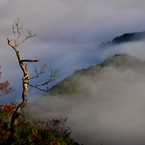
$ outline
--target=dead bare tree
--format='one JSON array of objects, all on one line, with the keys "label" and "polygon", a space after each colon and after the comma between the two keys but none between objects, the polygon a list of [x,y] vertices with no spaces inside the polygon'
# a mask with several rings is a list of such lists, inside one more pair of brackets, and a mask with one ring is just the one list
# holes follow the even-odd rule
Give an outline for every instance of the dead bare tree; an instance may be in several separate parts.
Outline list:
[{"label": "dead bare tree", "polygon": [[[59,75],[58,74],[59,69],[54,69],[48,68],[46,64],[42,65],[36,65],[34,66],[34,70],[36,74],[37,75],[31,78],[29,76],[29,72],[28,67],[27,69],[28,64],[24,64],[24,62],[40,62],[39,60],[21,59],[21,56],[19,50],[16,48],[19,46],[24,43],[24,42],[30,38],[35,36],[37,34],[32,34],[32,31],[27,29],[28,33],[28,35],[20,42],[17,41],[20,40],[21,34],[20,29],[23,29],[19,27],[19,17],[17,21],[17,22],[14,23],[14,25],[12,25],[14,35],[14,39],[11,39],[7,38],[8,44],[9,45],[12,47],[16,54],[19,64],[20,67],[23,73],[22,84],[23,84],[22,101],[16,109],[12,116],[11,122],[10,127],[11,125],[11,134],[8,139],[4,142],[3,141],[2,145],[9,145],[13,143],[13,142],[17,140],[17,133],[18,119],[21,113],[22,108],[24,108],[27,104],[27,97],[28,85],[35,88],[40,90],[43,91],[49,92],[50,90],[48,84],[49,86],[49,83],[57,79],[57,78],[61,76]],[[33,79],[37,78],[42,74],[46,72],[48,72],[50,76],[48,80],[41,84],[33,85],[29,82]],[[46,86],[46,89],[39,88],[42,86]],[[15,44],[12,44],[13,43]]]}]

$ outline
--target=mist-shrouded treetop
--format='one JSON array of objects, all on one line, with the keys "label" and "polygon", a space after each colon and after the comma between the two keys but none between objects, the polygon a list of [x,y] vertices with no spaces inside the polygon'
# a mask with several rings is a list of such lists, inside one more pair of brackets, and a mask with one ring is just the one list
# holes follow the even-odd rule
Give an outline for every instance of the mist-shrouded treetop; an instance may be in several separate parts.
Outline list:
[{"label": "mist-shrouded treetop", "polygon": [[131,33],[125,33],[119,36],[116,36],[115,39],[114,37],[112,41],[107,41],[106,43],[104,42],[99,46],[102,47],[113,45],[118,44],[129,42],[131,42],[140,41],[145,39],[145,31],[141,32],[137,32]]},{"label": "mist-shrouded treetop", "polygon": [[102,63],[90,66],[90,67],[79,70],[77,70],[71,75],[53,87],[49,94],[45,94],[28,106],[32,113],[30,117],[34,115],[39,118],[47,119],[62,114],[67,114],[69,119],[68,122],[73,129],[72,136],[79,143],[95,145],[98,144],[118,144],[131,143],[135,145],[139,142],[141,143],[144,142],[144,137],[142,134],[144,131],[144,124],[145,120],[144,113],[144,103],[145,73],[145,62],[133,56],[126,54],[117,54],[107,57]]},{"label": "mist-shrouded treetop", "polygon": [[109,66],[118,68],[123,69],[127,69],[127,68],[139,71],[140,69],[144,69],[145,67],[145,63],[141,60],[137,58],[127,54],[116,54],[113,56],[108,56],[106,59],[106,60],[99,64],[90,66],[89,68],[85,68],[80,70],[76,70],[73,74],[66,78],[62,81],[54,86],[51,91],[50,94],[53,95],[61,95],[72,94],[77,93],[79,85],[79,81],[81,77],[85,76],[92,77],[96,75],[96,74],[100,74],[103,70],[104,68],[109,67]]}]

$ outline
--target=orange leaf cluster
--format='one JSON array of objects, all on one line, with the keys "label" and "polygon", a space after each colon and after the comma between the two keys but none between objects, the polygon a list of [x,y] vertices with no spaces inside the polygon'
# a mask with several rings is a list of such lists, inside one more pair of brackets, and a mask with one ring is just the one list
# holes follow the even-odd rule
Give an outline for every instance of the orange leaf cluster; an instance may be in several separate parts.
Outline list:
[{"label": "orange leaf cluster", "polygon": [[8,103],[5,104],[1,103],[0,106],[0,110],[2,114],[3,111],[3,114],[8,114],[19,105],[19,102],[13,102],[11,103],[10,103],[6,104]]},{"label": "orange leaf cluster", "polygon": [[[14,91],[12,88],[11,86],[10,88],[10,82],[8,80],[4,82],[0,82],[0,97],[10,93]],[[0,76],[1,78],[1,73],[3,72],[0,72]],[[1,70],[1,65],[0,68]]]},{"label": "orange leaf cluster", "polygon": [[[65,127],[65,125],[64,125],[67,120],[67,117],[63,117],[61,116],[58,118],[50,120],[47,122],[42,121],[38,120],[34,120],[29,122],[25,121],[23,121],[19,120],[19,122],[18,126],[24,128],[23,132],[24,131],[25,133],[25,129],[26,129],[30,126],[26,126],[29,125],[29,124],[35,127],[32,134],[31,135],[33,139],[34,142],[37,141],[37,144],[41,144],[47,140],[47,144],[52,145],[57,145],[57,141],[56,139],[49,141],[47,135],[49,131],[56,133],[61,134],[64,136],[70,136],[71,132],[71,128],[69,127]],[[11,133],[10,126],[10,122],[9,118],[10,116],[19,104],[19,102],[14,102],[12,103],[5,104],[3,103],[0,104],[0,143],[1,143],[7,139],[10,135]],[[44,126],[42,127],[42,124]],[[37,129],[40,128],[40,130]],[[40,126],[38,126],[39,124]],[[30,128],[31,130],[31,127]],[[26,135],[27,137],[27,134]],[[27,142],[26,143],[27,145]]]},{"label": "orange leaf cluster", "polygon": [[71,127],[65,127],[65,122],[67,121],[67,117],[62,117],[61,115],[60,118],[53,119],[47,122],[46,123],[46,127],[50,130],[57,133],[62,134],[64,136],[70,136],[72,131]]},{"label": "orange leaf cluster", "polygon": [[51,142],[50,141],[50,145],[57,145],[57,142],[55,141]]},{"label": "orange leaf cluster", "polygon": [[0,143],[1,143],[9,137],[11,133],[9,126],[9,121],[8,117],[9,119],[9,114],[14,112],[12,110],[16,108],[19,104],[19,102],[12,102],[14,103],[6,104],[1,103],[0,106]]}]

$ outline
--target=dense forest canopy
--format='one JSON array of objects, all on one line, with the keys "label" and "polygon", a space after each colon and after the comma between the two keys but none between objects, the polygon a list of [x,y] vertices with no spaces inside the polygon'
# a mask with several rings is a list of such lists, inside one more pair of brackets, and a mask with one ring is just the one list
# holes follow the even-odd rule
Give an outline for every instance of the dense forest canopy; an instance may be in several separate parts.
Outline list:
[{"label": "dense forest canopy", "polygon": [[120,36],[116,36],[115,39],[114,37],[112,41],[104,42],[99,46],[102,47],[113,45],[118,44],[119,44],[127,42],[130,42],[144,40],[145,38],[145,31],[141,32],[137,32],[131,33],[124,33],[124,34]]}]

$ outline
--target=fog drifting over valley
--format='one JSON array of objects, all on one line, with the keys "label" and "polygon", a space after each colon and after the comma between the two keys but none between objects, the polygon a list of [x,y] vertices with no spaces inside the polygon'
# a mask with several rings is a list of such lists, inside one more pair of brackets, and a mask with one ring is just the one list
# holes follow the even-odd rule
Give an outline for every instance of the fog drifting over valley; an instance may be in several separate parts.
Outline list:
[{"label": "fog drifting over valley", "polygon": [[[114,37],[119,36],[125,33],[140,32],[145,30],[145,0],[128,0],[124,1],[116,0],[49,0],[33,0],[29,1],[11,0],[0,0],[0,17],[1,21],[0,30],[0,64],[2,67],[2,81],[9,80],[14,89],[16,89],[14,93],[8,95],[0,98],[0,102],[9,103],[7,102],[22,101],[21,96],[22,86],[21,82],[23,75],[19,67],[17,59],[13,50],[8,46],[6,38],[13,38],[12,25],[20,16],[20,26],[23,26],[22,35],[23,39],[27,34],[26,28],[37,34],[35,37],[30,39],[20,46],[19,49],[23,59],[40,59],[41,63],[46,63],[53,68],[60,68],[60,73],[64,73],[64,75],[54,83],[57,83],[72,73],[77,69],[82,69],[102,62],[108,56],[118,53],[127,53],[145,61],[145,41],[131,42],[101,49],[97,46],[103,42],[111,41]],[[51,99],[48,97],[38,102],[36,106],[32,106],[31,109],[34,115],[37,114],[39,119],[57,117],[60,115],[64,115],[68,116],[67,125],[73,128],[72,133],[72,138],[76,141],[85,145],[116,145],[144,145],[145,141],[144,137],[145,133],[145,95],[145,75],[144,71],[138,72],[130,70],[121,71],[113,68],[106,68],[106,71],[98,76],[94,79],[82,78],[81,82],[80,93],[76,96],[72,96],[78,99],[71,99],[55,98]],[[39,97],[42,93],[29,87],[28,95],[28,103]],[[35,65],[29,63],[28,68],[32,77],[34,75],[32,66]],[[42,76],[42,80],[45,80],[46,76]]]},{"label": "fog drifting over valley", "polygon": [[95,77],[91,78],[81,77],[80,93],[78,95],[72,96],[67,95],[67,100],[66,98],[56,97],[50,99],[49,96],[45,96],[41,101],[39,100],[32,105],[30,111],[35,117],[39,119],[46,120],[52,118],[56,118],[62,115],[68,116],[67,126],[72,127],[72,138],[76,141],[85,145],[90,144],[88,145],[104,144],[113,145],[117,144],[122,145],[136,145],[138,144],[143,145],[145,142],[144,136],[145,132],[145,117],[144,113],[145,109],[145,96],[144,98],[145,90],[145,74],[142,69],[141,71],[135,71],[128,69],[124,71],[110,67],[108,67],[100,74]]}]

